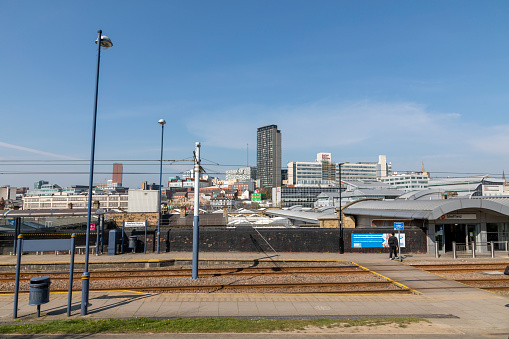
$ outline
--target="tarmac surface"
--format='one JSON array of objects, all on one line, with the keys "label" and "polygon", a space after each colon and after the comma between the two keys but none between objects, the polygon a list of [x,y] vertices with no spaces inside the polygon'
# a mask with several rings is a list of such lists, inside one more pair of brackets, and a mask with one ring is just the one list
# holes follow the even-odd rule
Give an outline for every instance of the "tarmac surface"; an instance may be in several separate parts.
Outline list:
[{"label": "tarmac surface", "polygon": [[[425,254],[405,254],[403,262],[389,260],[387,253],[372,254],[302,253],[281,253],[273,259],[294,260],[333,260],[354,262],[414,290],[413,294],[358,295],[312,294],[194,294],[190,293],[172,294],[147,294],[130,291],[114,292],[90,292],[88,313],[85,317],[94,319],[144,317],[152,318],[229,317],[254,318],[330,318],[405,317],[410,316],[426,319],[432,324],[426,333],[415,333],[414,338],[426,338],[431,335],[474,338],[478,337],[509,338],[509,297],[476,289],[412,267],[408,263],[423,261],[439,262],[452,261],[452,257],[446,255],[439,258]],[[67,293],[51,293],[50,302],[41,306],[41,318],[36,318],[36,306],[28,306],[28,294],[19,294],[18,322],[26,322],[66,318]],[[90,263],[109,262],[154,262],[171,259],[192,260],[192,252],[157,253],[90,256]],[[270,260],[262,253],[218,253],[200,252],[200,261],[214,261],[248,259]],[[23,255],[21,264],[34,263],[68,263],[70,257],[66,255]],[[13,319],[13,295],[0,295],[0,323],[11,323]],[[498,252],[496,258],[462,258],[454,261],[501,262],[509,264],[508,252]],[[81,292],[73,292],[72,318],[80,318]],[[0,266],[16,264],[16,256],[0,255]],[[307,337],[328,338],[330,334],[316,333]],[[84,262],[84,255],[76,255],[76,263]],[[97,335],[92,338],[106,338],[108,335]],[[265,338],[253,334],[253,338]],[[205,334],[199,337],[208,338]]]}]

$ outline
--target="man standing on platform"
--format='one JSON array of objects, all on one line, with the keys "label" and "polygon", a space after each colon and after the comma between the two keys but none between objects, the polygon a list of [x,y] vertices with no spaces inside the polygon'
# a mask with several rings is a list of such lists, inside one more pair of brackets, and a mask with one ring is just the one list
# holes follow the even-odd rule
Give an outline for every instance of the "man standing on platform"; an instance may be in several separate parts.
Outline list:
[{"label": "man standing on platform", "polygon": [[[398,240],[396,236],[395,238],[395,233],[393,232],[392,231],[391,235],[388,240],[389,250],[390,256],[390,260],[397,259],[398,259],[397,252],[398,244]],[[394,257],[393,259],[393,255],[394,253]]]}]

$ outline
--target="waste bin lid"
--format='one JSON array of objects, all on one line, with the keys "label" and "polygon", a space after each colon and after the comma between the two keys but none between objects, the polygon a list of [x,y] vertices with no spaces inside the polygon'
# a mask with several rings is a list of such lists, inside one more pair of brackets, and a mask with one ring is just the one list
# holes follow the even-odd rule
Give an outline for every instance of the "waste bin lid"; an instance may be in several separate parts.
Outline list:
[{"label": "waste bin lid", "polygon": [[49,284],[50,282],[50,277],[48,276],[45,276],[41,277],[35,277],[30,279],[30,284],[45,284],[43,283]]},{"label": "waste bin lid", "polygon": [[131,236],[128,238],[133,239],[137,239],[137,236]]}]

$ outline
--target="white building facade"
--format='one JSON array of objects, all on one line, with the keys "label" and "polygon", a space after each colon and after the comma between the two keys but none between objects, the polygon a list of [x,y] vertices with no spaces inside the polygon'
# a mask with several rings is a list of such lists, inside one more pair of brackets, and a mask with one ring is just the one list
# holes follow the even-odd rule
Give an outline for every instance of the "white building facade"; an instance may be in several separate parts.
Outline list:
[{"label": "white building facade", "polygon": [[420,190],[427,189],[429,185],[429,178],[427,174],[417,173],[409,173],[405,174],[394,174],[390,176],[380,178],[380,181],[389,185],[394,186],[399,190],[407,192],[416,190]]},{"label": "white building facade", "polygon": [[[57,193],[51,196],[44,195],[38,196],[27,196],[23,197],[23,210],[40,209],[66,209],[71,207],[75,209],[88,208],[88,195],[82,194],[83,195],[69,194],[62,192],[61,193]],[[99,201],[99,207],[105,210],[118,209],[126,210],[128,207],[128,194],[93,194],[92,202]]]},{"label": "white building facade", "polygon": [[[290,162],[287,164],[288,170],[288,185],[309,184],[327,184],[338,183],[340,176],[338,163],[332,163],[332,158],[331,153],[318,153],[315,162]],[[392,174],[392,165],[386,161],[386,155],[379,155],[379,162],[364,162],[352,163],[346,162],[341,165],[341,181],[361,180],[374,181]]]}]

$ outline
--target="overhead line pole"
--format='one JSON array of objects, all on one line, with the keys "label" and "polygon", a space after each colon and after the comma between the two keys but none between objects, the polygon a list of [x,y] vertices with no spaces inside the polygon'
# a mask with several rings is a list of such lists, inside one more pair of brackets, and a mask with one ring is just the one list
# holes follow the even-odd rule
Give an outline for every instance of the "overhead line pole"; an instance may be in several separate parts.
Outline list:
[{"label": "overhead line pole", "polygon": [[199,188],[200,166],[200,143],[196,141],[195,148],[195,160],[194,177],[195,181],[194,190],[194,207],[193,230],[193,246],[192,269],[192,279],[198,279],[199,242]]}]

